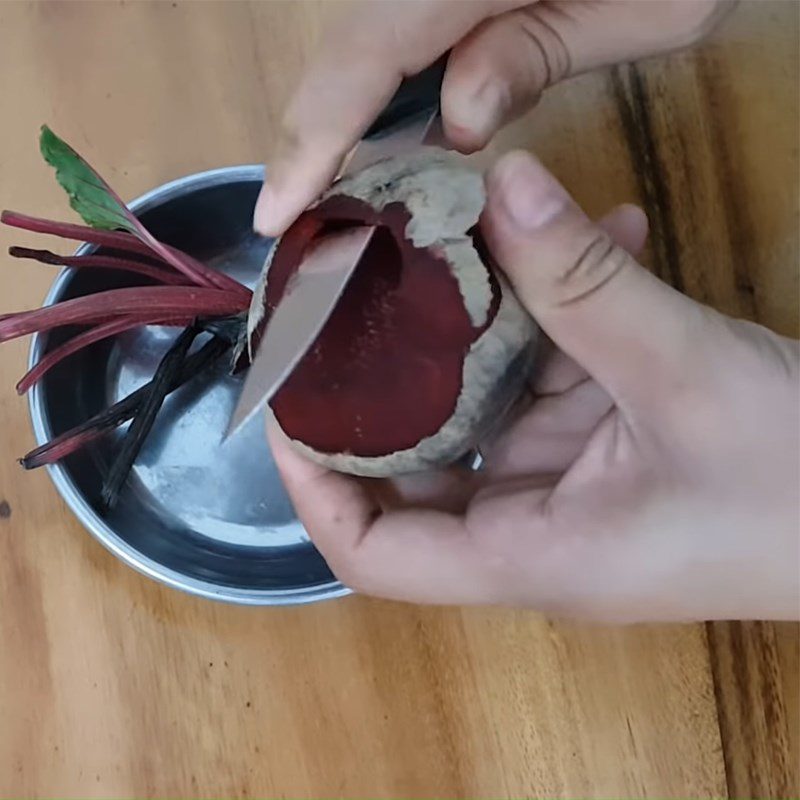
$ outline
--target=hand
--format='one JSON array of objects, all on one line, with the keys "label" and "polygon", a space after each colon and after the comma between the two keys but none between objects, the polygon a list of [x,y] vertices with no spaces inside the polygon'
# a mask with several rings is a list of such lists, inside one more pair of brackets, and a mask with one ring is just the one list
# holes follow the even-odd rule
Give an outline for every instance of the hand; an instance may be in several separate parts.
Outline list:
[{"label": "hand", "polygon": [[456,470],[394,482],[361,481],[322,469],[298,456],[275,430],[271,434],[278,464],[302,522],[338,577],[358,591],[392,598],[431,603],[500,603],[534,607],[549,613],[612,621],[681,620],[736,618],[797,618],[799,606],[798,541],[800,466],[800,349],[797,343],[751,323],[730,319],[679,294],[638,265],[629,252],[641,247],[647,230],[643,213],[630,206],[615,210],[600,227],[590,222],[551,175],[527,153],[513,153],[500,160],[487,178],[488,200],[482,226],[492,252],[522,301],[556,346],[532,391],[538,398],[503,435],[483,448],[485,467],[475,475]]},{"label": "hand", "polygon": [[265,235],[277,236],[330,184],[345,157],[392,96],[404,76],[417,73],[452,47],[442,90],[442,111],[446,137],[455,148],[465,153],[483,148],[502,125],[533,106],[544,89],[558,81],[606,65],[628,61],[690,45],[712,29],[733,5],[729,0],[543,0],[534,3],[515,0],[432,0],[409,2],[371,1],[356,3],[322,42],[285,115],[282,135],[254,216],[255,229]]}]

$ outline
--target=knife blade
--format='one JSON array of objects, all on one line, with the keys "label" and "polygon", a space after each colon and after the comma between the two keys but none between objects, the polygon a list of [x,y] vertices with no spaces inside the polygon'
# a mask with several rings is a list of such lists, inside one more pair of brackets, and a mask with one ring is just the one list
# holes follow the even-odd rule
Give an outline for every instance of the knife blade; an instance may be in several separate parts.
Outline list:
[{"label": "knife blade", "polygon": [[357,228],[330,235],[321,240],[306,257],[283,298],[272,314],[252,365],[248,371],[242,392],[230,422],[225,439],[240,429],[269,402],[314,341],[333,311],[349,279],[370,241],[375,228],[371,226],[362,226]]},{"label": "knife blade", "polygon": [[[266,406],[313,343],[328,320],[365,252],[375,230],[375,226],[362,226],[327,236],[304,258],[297,272],[294,281],[269,318],[261,341],[246,376],[242,392],[230,420],[224,440],[233,435]],[[358,171],[383,158],[408,152],[423,144],[441,144],[443,140],[439,110],[440,92],[448,55],[448,52],[423,72],[405,79],[387,106],[366,132],[363,139],[351,153],[339,177]]]}]

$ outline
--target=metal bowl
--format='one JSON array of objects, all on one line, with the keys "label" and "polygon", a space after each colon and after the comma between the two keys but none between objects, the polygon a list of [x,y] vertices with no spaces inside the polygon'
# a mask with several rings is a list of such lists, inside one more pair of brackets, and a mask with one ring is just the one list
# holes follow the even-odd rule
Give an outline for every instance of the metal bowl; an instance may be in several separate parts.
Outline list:
[{"label": "metal bowl", "polygon": [[[113,512],[103,512],[100,497],[102,478],[118,445],[119,435],[108,437],[48,469],[58,491],[91,534],[123,561],[144,574],[171,587],[211,599],[249,605],[289,605],[342,597],[350,591],[337,581],[298,520],[277,473],[260,419],[256,419],[222,447],[221,438],[241,387],[241,377],[230,377],[226,363],[219,363],[212,375],[194,380],[168,398]],[[251,233],[252,210],[263,179],[263,167],[240,166],[196,174],[162,186],[129,204],[156,237],[180,248],[252,286],[272,243]],[[77,353],[52,370],[29,395],[34,433],[39,444],[83,421],[145,383],[176,334],[175,328],[147,327]],[[59,275],[46,298],[46,304],[126,284],[126,278],[99,270],[66,270]],[[33,337],[30,364],[72,333],[64,329]],[[97,249],[84,245],[77,252],[83,255]]]}]

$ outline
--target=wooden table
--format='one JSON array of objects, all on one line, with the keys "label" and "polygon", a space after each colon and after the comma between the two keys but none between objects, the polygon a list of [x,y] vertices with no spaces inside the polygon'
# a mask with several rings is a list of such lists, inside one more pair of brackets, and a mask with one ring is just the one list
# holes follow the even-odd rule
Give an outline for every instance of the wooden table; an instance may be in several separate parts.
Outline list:
[{"label": "wooden table", "polygon": [[[2,453],[0,477],[0,794],[14,796],[148,797],[247,797],[798,796],[798,639],[796,627],[759,623],[613,629],[553,623],[526,612],[420,608],[356,598],[293,610],[256,610],[215,605],[162,588],[123,566],[87,535],[59,498],[45,473],[23,474],[12,460],[33,442],[25,404],[11,388],[24,369],[26,342],[0,347]],[[646,207],[654,229],[648,262],[657,273],[698,299],[798,335],[798,4],[787,2],[745,4],[711,42],[692,53],[584,77],[549,93],[535,114],[504,132],[493,151],[520,144],[536,150],[593,214],[631,198]],[[2,101],[0,205],[58,218],[71,218],[62,194],[36,152],[37,126],[46,121],[88,156],[126,198],[192,170],[268,159],[282,104],[333,3],[62,2],[39,4],[0,2],[0,97]],[[53,275],[48,269],[8,262],[0,277],[0,312],[38,305]],[[3,249],[13,239],[1,231]]]}]

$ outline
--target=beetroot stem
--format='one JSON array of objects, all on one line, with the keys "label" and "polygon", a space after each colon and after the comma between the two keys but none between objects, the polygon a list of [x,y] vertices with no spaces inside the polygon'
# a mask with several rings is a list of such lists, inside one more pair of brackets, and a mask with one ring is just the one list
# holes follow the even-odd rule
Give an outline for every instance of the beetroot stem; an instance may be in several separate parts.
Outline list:
[{"label": "beetroot stem", "polygon": [[0,213],[0,222],[17,228],[134,253],[156,258],[185,275],[196,284],[224,289],[249,299],[251,295],[250,291],[237,281],[224,274],[208,267],[201,262],[176,248],[160,243],[147,232],[147,244],[130,233],[118,231],[105,231],[86,226],[49,220],[30,216],[7,210]]},{"label": "beetroot stem", "polygon": [[153,237],[145,228],[141,227],[141,235],[154,251],[177,270],[192,278],[198,283],[202,283],[243,296],[249,299],[251,295],[251,291],[234,279],[223,273],[209,267],[185,253],[163,244]]},{"label": "beetroot stem", "polygon": [[80,333],[44,355],[35,366],[30,369],[17,384],[16,389],[20,395],[25,393],[51,369],[67,357],[94,343],[137,327],[153,324],[183,326],[191,322],[192,317],[174,317],[166,316],[163,312],[149,317],[134,316],[115,319]]},{"label": "beetroot stem", "polygon": [[127,431],[120,450],[116,456],[102,487],[102,498],[107,509],[113,509],[134,462],[139,453],[172,386],[178,376],[182,365],[194,340],[200,332],[200,326],[192,325],[184,330],[159,363],[151,382],[147,396],[135,413],[131,425]]},{"label": "beetroot stem", "polygon": [[189,285],[189,279],[183,276],[154,265],[128,259],[111,256],[97,255],[71,256],[62,256],[47,250],[42,250],[13,246],[9,250],[9,255],[16,258],[30,259],[49,265],[79,268],[109,269],[135,273],[168,285]]},{"label": "beetroot stem", "polygon": [[[84,422],[61,434],[30,452],[20,460],[21,465],[28,470],[55,463],[67,456],[76,452],[91,442],[103,437],[133,417],[148,395],[151,387],[149,382],[118,402]],[[187,383],[222,356],[230,347],[230,343],[220,338],[213,338],[185,360],[180,372],[171,387],[173,391]]]},{"label": "beetroot stem", "polygon": [[160,312],[172,317],[222,316],[240,313],[248,308],[242,297],[222,290],[196,287],[159,286],[114,289],[61,302],[54,305],[12,315],[0,321],[0,342],[63,325],[78,324],[89,324],[122,315],[138,315],[143,318]]},{"label": "beetroot stem", "polygon": [[55,221],[34,217],[16,212],[5,210],[0,215],[0,222],[7,225],[21,229],[86,243],[157,258],[162,261],[161,257],[156,255],[148,246],[131,234],[117,231],[107,231],[76,224]]}]

